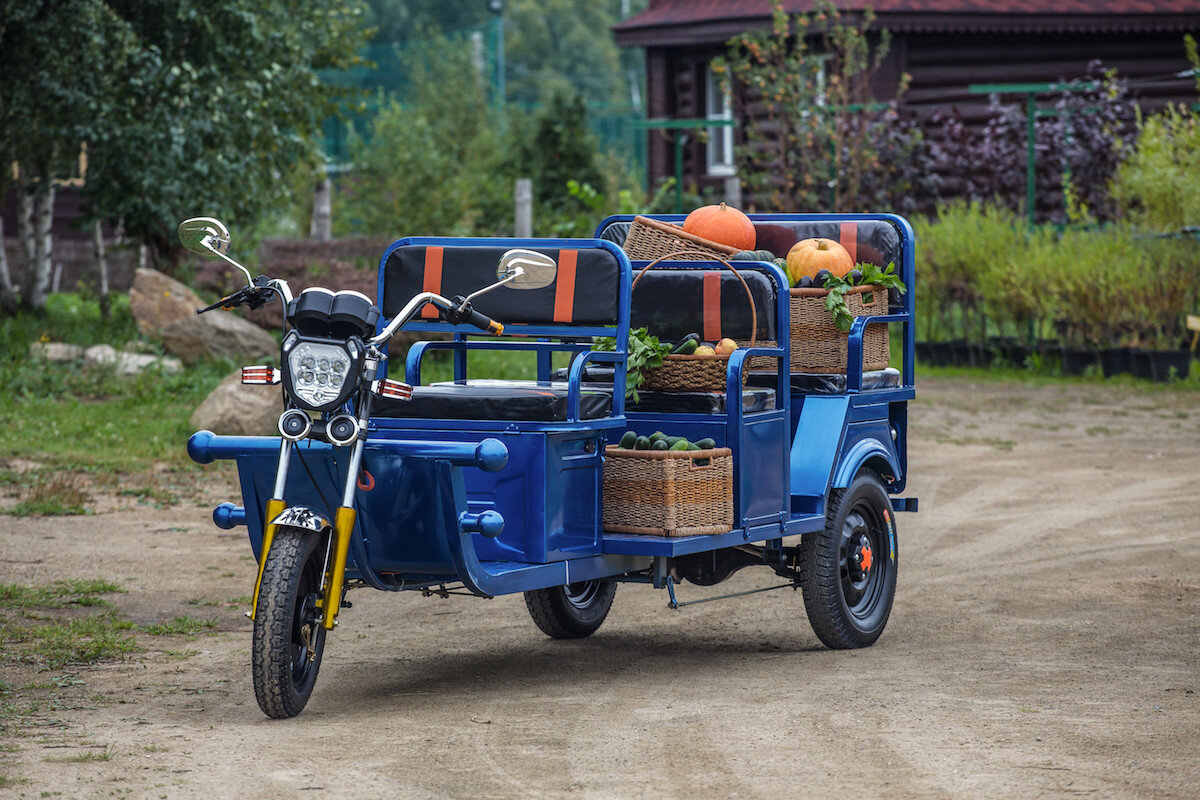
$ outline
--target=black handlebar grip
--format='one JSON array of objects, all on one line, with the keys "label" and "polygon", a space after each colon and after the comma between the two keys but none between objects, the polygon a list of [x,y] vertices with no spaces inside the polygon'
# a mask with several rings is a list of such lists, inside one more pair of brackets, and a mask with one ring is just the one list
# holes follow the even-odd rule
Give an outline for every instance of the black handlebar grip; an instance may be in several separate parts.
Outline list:
[{"label": "black handlebar grip", "polygon": [[487,316],[473,309],[469,309],[466,313],[465,318],[465,322],[493,335],[500,336],[503,331],[503,325]]}]

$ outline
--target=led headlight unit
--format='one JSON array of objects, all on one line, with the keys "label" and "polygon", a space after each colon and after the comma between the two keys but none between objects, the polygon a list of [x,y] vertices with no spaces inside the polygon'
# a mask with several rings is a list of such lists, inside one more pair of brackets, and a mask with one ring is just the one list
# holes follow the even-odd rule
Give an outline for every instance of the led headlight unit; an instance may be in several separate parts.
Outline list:
[{"label": "led headlight unit", "polygon": [[347,401],[356,389],[365,350],[357,336],[341,341],[304,336],[293,331],[285,338],[283,345],[283,380],[286,390],[297,406],[314,411],[329,411],[337,408]]}]

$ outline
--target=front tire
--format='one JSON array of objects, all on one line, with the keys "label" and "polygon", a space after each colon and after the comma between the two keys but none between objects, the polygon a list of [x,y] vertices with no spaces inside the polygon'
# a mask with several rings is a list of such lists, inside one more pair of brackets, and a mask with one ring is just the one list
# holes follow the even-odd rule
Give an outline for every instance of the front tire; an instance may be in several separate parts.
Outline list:
[{"label": "front tire", "polygon": [[608,614],[614,599],[616,587],[615,581],[595,580],[524,592],[527,607],[534,622],[546,635],[558,639],[574,639],[589,636],[599,628]]},{"label": "front tire", "polygon": [[797,568],[807,614],[816,636],[830,649],[845,649],[869,646],[879,638],[887,624],[895,593],[897,574],[896,535],[890,500],[879,475],[864,469],[845,490],[834,490],[829,499],[824,530],[803,536],[799,549]]},{"label": "front tire", "polygon": [[297,529],[283,527],[276,532],[266,559],[256,610],[252,644],[252,665],[254,689],[258,705],[267,716],[278,719],[296,716],[303,710],[313,690],[322,658],[326,632],[320,623],[320,612],[316,605],[323,582],[325,565],[326,537]]}]

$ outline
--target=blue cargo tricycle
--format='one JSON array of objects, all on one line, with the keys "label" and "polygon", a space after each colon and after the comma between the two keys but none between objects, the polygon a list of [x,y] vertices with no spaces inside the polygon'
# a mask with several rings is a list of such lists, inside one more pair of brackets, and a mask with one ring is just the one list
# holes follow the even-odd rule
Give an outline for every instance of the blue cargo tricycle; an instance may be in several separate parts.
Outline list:
[{"label": "blue cargo tricycle", "polygon": [[[232,458],[237,464],[243,503],[219,505],[213,519],[223,529],[245,524],[259,565],[252,598],[252,671],[257,703],[270,718],[300,714],[312,692],[327,639],[352,588],[485,597],[522,592],[535,624],[551,638],[581,638],[596,631],[610,610],[617,583],[642,583],[667,591],[672,609],[680,582],[712,586],[745,566],[765,566],[784,580],[776,588],[799,588],[815,634],[830,648],[871,645],[885,629],[898,574],[895,511],[916,511],[916,499],[899,497],[906,485],[907,402],[913,398],[913,235],[907,221],[894,215],[751,215],[763,244],[785,255],[789,243],[812,236],[839,239],[861,261],[895,265],[910,292],[886,298],[876,313],[855,317],[836,370],[804,371],[795,357],[808,347],[793,312],[789,281],[775,263],[698,258],[632,264],[623,246],[636,219],[617,215],[602,221],[594,239],[407,238],[390,245],[381,259],[376,301],[356,292],[309,288],[294,297],[285,281],[252,275],[228,256],[229,232],[214,218],[195,218],[180,225],[181,242],[191,251],[230,262],[248,283],[209,308],[259,307],[278,297],[287,312],[279,366],[245,367],[243,383],[283,384],[279,436],[223,436],[200,430],[189,439],[188,454],[199,463]],[[693,333],[742,343],[719,360],[716,385],[627,387],[631,331],[643,327],[671,342]],[[492,380],[468,374],[480,350],[524,351],[537,363],[537,380]],[[863,362],[865,332],[900,331],[900,369]],[[454,380],[423,383],[425,357],[447,350]],[[640,462],[617,442],[631,437],[690,443],[674,450],[658,445]],[[399,331],[429,338],[409,346],[402,365],[389,360],[389,343]],[[683,459],[681,472],[661,471],[668,459]]]}]

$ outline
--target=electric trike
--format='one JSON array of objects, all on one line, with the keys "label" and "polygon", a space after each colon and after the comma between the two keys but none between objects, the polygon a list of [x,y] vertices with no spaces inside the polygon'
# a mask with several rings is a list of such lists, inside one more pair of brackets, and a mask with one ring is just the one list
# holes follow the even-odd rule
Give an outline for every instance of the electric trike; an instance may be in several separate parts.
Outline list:
[{"label": "electric trike", "polygon": [[[229,256],[229,232],[214,218],[195,218],[180,225],[180,239],[191,251],[230,262],[246,276],[246,285],[205,310],[282,301],[287,319],[279,366],[246,367],[243,383],[282,384],[278,436],[227,436],[199,430],[188,441],[188,453],[199,464],[228,458],[236,461],[242,502],[219,505],[213,521],[225,530],[244,524],[258,564],[251,603],[253,684],[261,710],[275,719],[298,715],[311,696],[326,644],[352,589],[489,597],[521,592],[535,625],[552,638],[588,637],[605,621],[618,583],[640,584],[666,591],[671,609],[689,605],[675,594],[681,582],[712,586],[747,566],[767,567],[783,580],[775,588],[799,589],[816,636],[832,649],[870,646],[884,630],[895,594],[898,560],[895,512],[917,510],[916,498],[902,497],[907,477],[907,402],[914,397],[913,234],[905,219],[892,215],[751,214],[762,241],[786,244],[812,235],[837,237],[862,259],[894,264],[910,292],[892,298],[886,313],[856,318],[848,334],[845,367],[831,374],[798,373],[790,368],[791,332],[788,277],[766,261],[664,260],[647,269],[621,249],[633,218],[614,215],[601,223],[593,239],[403,238],[388,247],[380,260],[377,297],[312,287],[294,296],[285,281],[252,275]],[[636,533],[609,524],[605,469],[617,441],[628,431],[644,436],[663,431],[728,450],[733,478],[718,487],[732,510],[724,532],[677,536]],[[751,342],[729,354],[721,388],[698,391],[641,391],[626,397],[631,330],[642,326],[669,340],[700,329]],[[498,380],[471,374],[469,366],[481,350],[528,352],[537,372],[527,380]],[[863,336],[869,325],[892,326],[900,368],[863,370]],[[423,382],[431,354],[447,350],[454,380]],[[402,351],[392,339],[401,331],[425,338]]]}]

